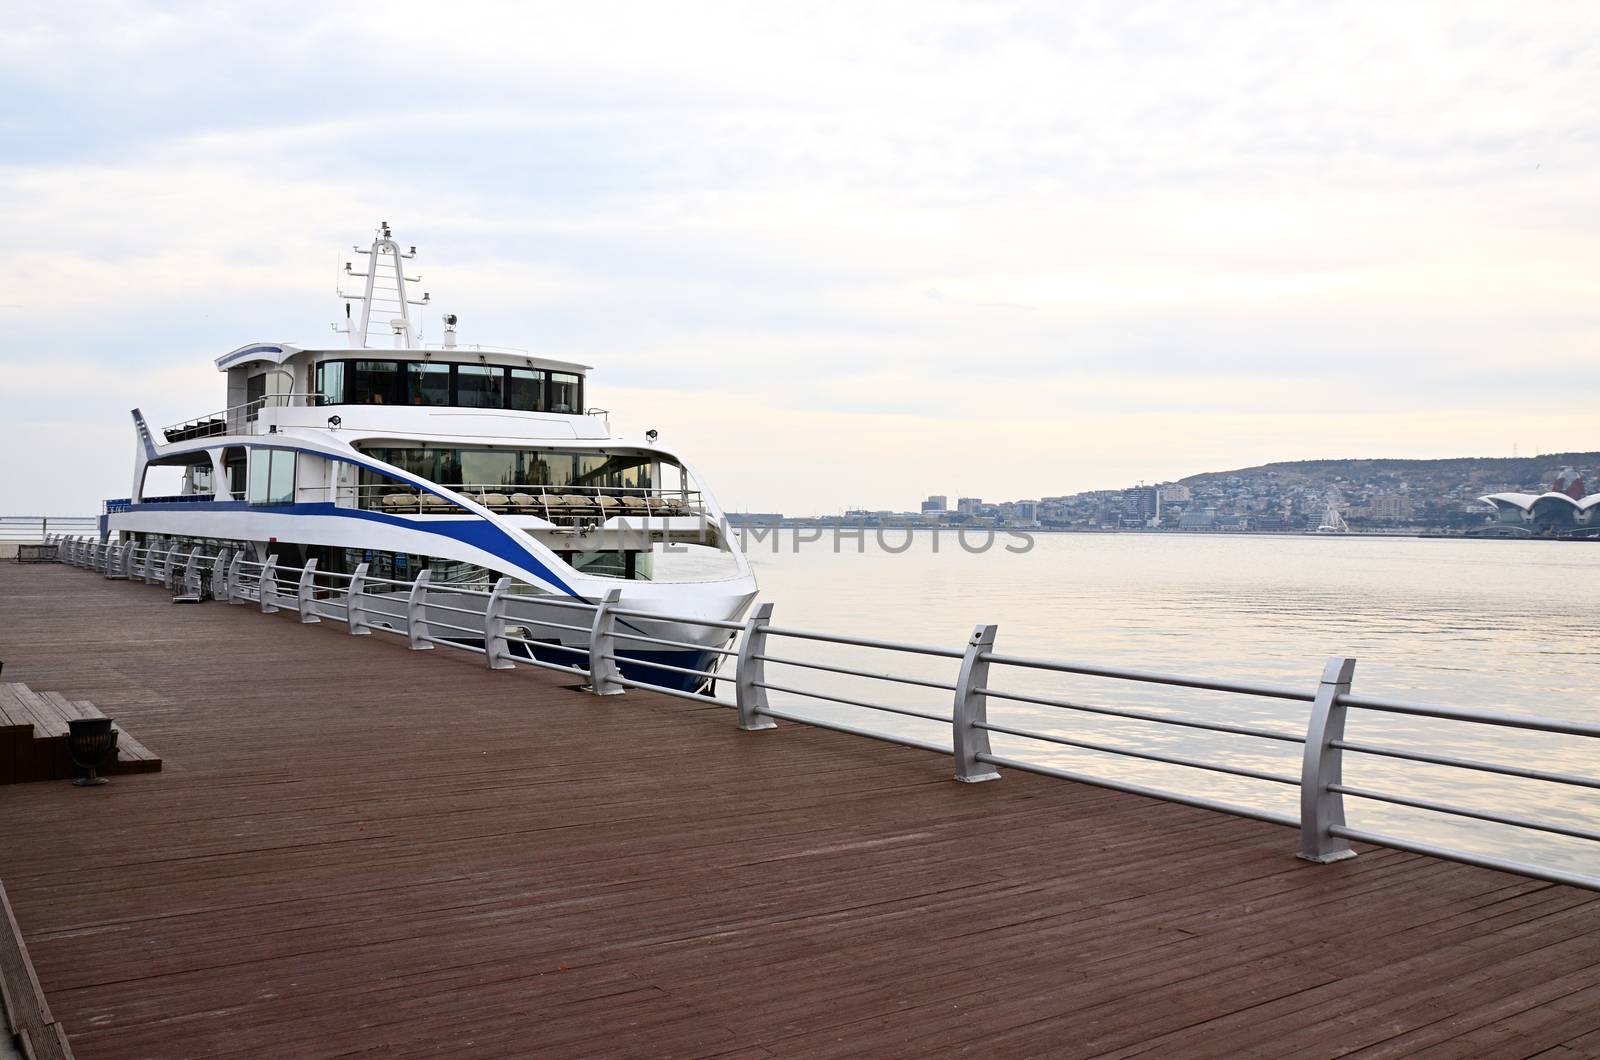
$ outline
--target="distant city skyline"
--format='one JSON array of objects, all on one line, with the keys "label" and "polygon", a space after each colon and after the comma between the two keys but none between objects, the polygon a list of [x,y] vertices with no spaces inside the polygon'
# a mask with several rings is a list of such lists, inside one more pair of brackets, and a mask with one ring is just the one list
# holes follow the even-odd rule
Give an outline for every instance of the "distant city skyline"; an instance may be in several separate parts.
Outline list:
[{"label": "distant city skyline", "polygon": [[89,2],[19,8],[0,31],[6,237],[0,244],[0,443],[8,453],[5,511],[74,513],[128,492],[134,405],[160,426],[225,404],[211,359],[250,340],[331,342],[337,257],[384,219],[419,255],[434,338],[442,311],[460,314],[462,342],[506,343],[595,366],[587,395],[628,432],[653,428],[700,470],[728,508],[835,511],[865,498],[1023,494],[1046,479],[1066,493],[1278,460],[1592,450],[1600,401],[1600,140],[1591,134],[1600,83],[1600,38],[1592,5],[1461,3],[1269,7],[1223,4],[875,4],[799,9],[710,5],[507,6],[350,3],[303,12],[273,4],[191,8]]}]

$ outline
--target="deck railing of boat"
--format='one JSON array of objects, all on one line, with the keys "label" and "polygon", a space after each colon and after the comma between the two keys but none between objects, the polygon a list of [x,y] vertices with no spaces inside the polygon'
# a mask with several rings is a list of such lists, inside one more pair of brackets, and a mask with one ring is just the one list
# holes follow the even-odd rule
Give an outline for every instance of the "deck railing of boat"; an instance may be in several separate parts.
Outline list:
[{"label": "deck railing of boat", "polygon": [[[528,484],[441,484],[441,488],[468,498],[496,513],[537,516],[559,526],[602,522],[617,516],[655,519],[702,516],[705,511],[702,491],[678,488]],[[443,497],[423,490],[414,490],[389,484],[333,487],[319,492],[330,493],[345,502],[354,501],[360,508],[396,514],[461,515],[463,510]],[[319,490],[301,490],[315,495]]]},{"label": "deck railing of boat", "polygon": [[226,435],[250,435],[261,433],[256,425],[260,411],[267,408],[314,407],[322,404],[326,397],[320,393],[287,393],[269,395],[229,408],[190,419],[162,428],[162,434],[168,443]]},{"label": "deck railing of boat", "polygon": [[[996,625],[978,625],[962,645],[931,645],[772,625],[773,604],[761,603],[745,621],[724,621],[624,607],[615,588],[598,600],[523,595],[505,578],[488,588],[434,584],[426,569],[410,580],[374,576],[365,563],[349,574],[318,570],[314,560],[297,569],[194,546],[121,544],[58,537],[60,561],[120,578],[165,585],[180,599],[212,598],[296,613],[301,621],[342,620],[352,634],[387,633],[403,637],[413,649],[444,647],[477,654],[494,670],[534,666],[587,677],[589,692],[605,695],[638,688],[730,710],[741,729],[760,732],[786,720],[953,757],[955,779],[969,783],[997,780],[1003,768],[1084,783],[1297,829],[1299,857],[1322,864],[1353,858],[1352,841],[1437,857],[1600,891],[1600,877],[1568,867],[1595,858],[1594,810],[1553,807],[1549,797],[1559,791],[1596,792],[1600,778],[1532,762],[1459,756],[1437,748],[1464,725],[1504,733],[1537,733],[1570,741],[1551,757],[1593,762],[1593,752],[1570,743],[1600,738],[1600,725],[1584,721],[1417,702],[1353,693],[1354,658],[1329,658],[1318,679],[1296,687],[1226,677],[1183,675],[1078,661],[1020,656],[996,651]],[[1112,718],[1170,736],[1179,732],[1291,751],[1299,771],[1264,768],[1258,751],[1206,758],[1154,747],[1087,739],[1073,730],[1046,732],[991,715],[1016,704],[1054,716]],[[1346,800],[1414,810],[1431,821],[1468,820],[1565,841],[1536,860],[1516,860],[1417,834],[1398,834],[1346,822]],[[1297,810],[1290,812],[1053,764],[1040,758],[1040,746],[1214,774],[1287,793]],[[1405,771],[1414,784],[1417,765],[1449,771],[1451,793],[1468,776],[1509,778],[1537,786],[1542,799],[1522,798],[1528,811],[1515,813],[1344,781],[1346,757]],[[1081,678],[1123,689],[1171,689],[1220,694],[1284,715],[1264,723],[1068,698],[1011,684],[1020,675],[1041,679]],[[823,673],[912,691],[923,699],[911,705],[805,687],[805,676],[773,680],[768,668],[799,675]],[[798,711],[797,700],[863,710],[941,731],[943,739],[926,739]],[[628,646],[697,652],[712,661],[699,669],[620,655]],[[697,692],[624,676],[622,664],[704,682]],[[870,653],[871,665],[800,655],[807,645]],[[1402,717],[1425,728],[1405,747],[1374,720]],[[716,631],[715,646],[655,634],[663,624]],[[931,661],[948,672],[911,674],[880,669],[882,658]],[[565,664],[526,656],[511,645],[567,656]],[[1379,737],[1345,735],[1350,717]],[[557,642],[563,633],[585,637],[582,647]],[[991,748],[991,737],[1008,745],[1004,754]]]}]

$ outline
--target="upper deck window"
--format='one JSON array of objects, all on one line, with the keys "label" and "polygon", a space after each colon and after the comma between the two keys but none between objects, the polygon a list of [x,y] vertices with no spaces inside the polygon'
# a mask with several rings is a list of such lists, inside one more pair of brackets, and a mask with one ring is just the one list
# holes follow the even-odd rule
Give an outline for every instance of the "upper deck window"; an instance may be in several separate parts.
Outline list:
[{"label": "upper deck window", "polygon": [[527,368],[510,368],[506,408],[521,411],[543,411],[545,407],[545,371]]},{"label": "upper deck window", "polygon": [[406,362],[404,366],[406,380],[406,400],[409,405],[432,406],[451,406],[451,365],[429,362]]},{"label": "upper deck window", "polygon": [[551,372],[549,376],[549,390],[548,407],[552,412],[573,413],[581,412],[581,377],[573,373]]},{"label": "upper deck window", "polygon": [[322,405],[365,404],[432,406],[582,413],[582,375],[534,368],[416,361],[328,360],[317,363],[315,389]]},{"label": "upper deck window", "polygon": [[505,408],[506,368],[499,366],[462,364],[455,366],[456,380],[456,404],[461,407],[488,408]]}]

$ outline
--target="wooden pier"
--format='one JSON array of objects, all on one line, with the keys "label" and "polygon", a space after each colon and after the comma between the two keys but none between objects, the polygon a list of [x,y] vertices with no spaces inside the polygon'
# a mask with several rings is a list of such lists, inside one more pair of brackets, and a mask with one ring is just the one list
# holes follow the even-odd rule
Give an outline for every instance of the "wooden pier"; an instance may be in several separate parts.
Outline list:
[{"label": "wooden pier", "polygon": [[1284,828],[1012,771],[996,784],[956,785],[948,758],[798,725],[741,733],[727,711],[640,691],[602,699],[574,690],[577,680],[528,667],[497,673],[465,653],[408,651],[403,641],[218,603],[174,607],[160,590],[65,567],[0,564],[0,652],[6,678],[92,702],[161,751],[165,769],[86,789],[58,781],[0,786],[0,875],[50,1008],[77,1057],[335,1055],[889,1056],[946,1053],[1191,1056],[1469,1055],[1578,1057],[1600,1055],[1600,894],[1389,850],[1322,867],[1295,860]]}]

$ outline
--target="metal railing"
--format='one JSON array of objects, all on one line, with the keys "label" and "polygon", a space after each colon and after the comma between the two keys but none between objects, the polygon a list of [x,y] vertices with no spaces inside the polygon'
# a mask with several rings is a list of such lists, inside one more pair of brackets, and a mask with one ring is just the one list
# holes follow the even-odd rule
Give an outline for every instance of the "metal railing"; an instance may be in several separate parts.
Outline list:
[{"label": "metal railing", "polygon": [[317,407],[324,401],[324,395],[317,393],[287,393],[268,395],[246,403],[196,417],[162,428],[161,432],[168,443],[226,435],[251,435],[263,433],[257,425],[259,414],[265,408]]},{"label": "metal railing", "polygon": [[[559,526],[603,522],[617,516],[637,518],[703,517],[706,512],[702,491],[680,488],[529,484],[464,484],[438,483],[440,487],[468,498],[499,514],[534,515]],[[442,497],[395,483],[298,488],[301,495],[333,496],[337,503],[394,514],[463,515],[464,510]]]},{"label": "metal railing", "polygon": [[[444,646],[480,654],[494,670],[523,664],[588,676],[588,690],[601,696],[644,689],[734,710],[741,730],[769,730],[782,719],[953,756],[956,780],[972,783],[999,780],[1001,767],[1060,778],[1290,827],[1299,831],[1298,857],[1321,864],[1353,857],[1352,840],[1597,890],[1600,879],[1551,864],[1507,859],[1433,841],[1354,826],[1346,820],[1346,800],[1352,799],[1600,844],[1600,829],[1345,783],[1343,765],[1347,754],[1592,791],[1600,790],[1600,776],[1461,756],[1345,737],[1351,711],[1587,739],[1600,738],[1600,724],[1401,701],[1353,694],[1354,658],[1329,659],[1317,685],[1308,689],[1010,655],[994,651],[996,626],[980,625],[961,649],[772,626],[772,604],[761,603],[744,622],[712,620],[619,607],[617,588],[598,601],[517,594],[505,577],[486,590],[433,583],[429,570],[408,581],[372,577],[365,563],[349,574],[318,570],[314,560],[297,569],[198,548],[144,547],[56,537],[61,562],[170,588],[178,599],[212,598],[258,605],[262,611],[295,610],[302,622],[342,619],[352,634],[393,633],[419,651]],[[1294,749],[1301,768],[1292,773],[1090,739],[990,719],[991,704],[1014,704],[1257,741]],[[1002,687],[1004,674],[1063,675],[1141,686],[1189,689],[1288,705],[1298,716],[1296,730],[1083,702]],[[1059,767],[993,750],[991,735],[1033,745],[1088,751],[1224,776],[1298,794],[1296,814]],[[940,659],[959,666],[950,681],[825,662],[771,649],[773,641],[847,646],[893,656]],[[839,675],[940,694],[934,705],[911,707],[768,680],[768,664]],[[880,712],[940,726],[950,735],[947,744],[795,713],[770,701],[773,694]],[[728,698],[623,676],[623,663],[708,682],[723,678],[732,688]],[[622,656],[620,645],[692,650],[714,660],[705,669]],[[727,636],[715,647],[644,632],[652,622],[705,628]],[[535,637],[538,630],[586,640],[582,646]],[[572,622],[526,612],[529,604],[572,616]],[[570,657],[561,663],[531,657],[536,648]]]},{"label": "metal railing", "polygon": [[13,543],[46,543],[50,539],[64,535],[98,535],[98,516],[40,516],[0,516],[0,542]]}]

